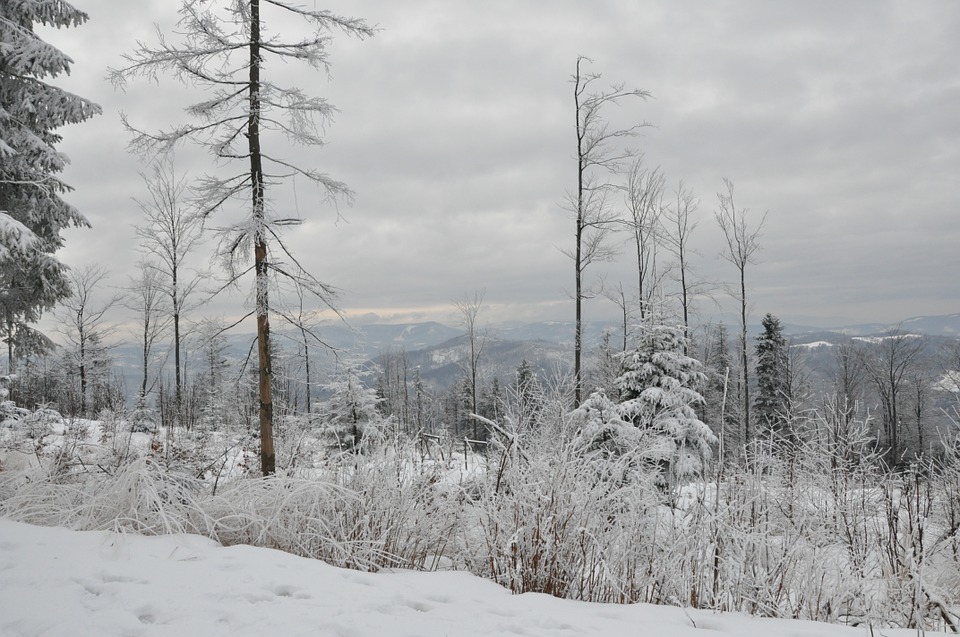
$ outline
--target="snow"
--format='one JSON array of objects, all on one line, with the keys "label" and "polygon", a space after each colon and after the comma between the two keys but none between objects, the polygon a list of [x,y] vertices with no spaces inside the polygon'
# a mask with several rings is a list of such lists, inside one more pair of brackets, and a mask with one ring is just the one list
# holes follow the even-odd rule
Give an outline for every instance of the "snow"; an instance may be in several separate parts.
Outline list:
[{"label": "snow", "polygon": [[960,370],[946,370],[934,384],[934,387],[942,391],[960,394]]},{"label": "snow", "polygon": [[811,349],[811,350],[826,347],[832,347],[833,343],[826,341],[821,340],[808,343],[800,343],[791,345],[791,347],[799,347]]},{"label": "snow", "polygon": [[[197,636],[256,636],[425,637],[497,635],[613,637],[643,635],[675,637],[709,634],[713,637],[852,637],[872,634],[868,627],[849,627],[785,619],[761,619],[735,614],[646,605],[609,605],[561,600],[540,594],[514,595],[493,583],[461,572],[397,572],[365,573],[331,567],[325,563],[267,549],[244,546],[223,547],[198,536],[182,535],[151,537],[105,532],[78,532],[57,528],[37,527],[0,519],[0,635],[11,637]],[[882,630],[890,637],[915,636],[916,630]]]},{"label": "snow", "polygon": [[5,212],[0,210],[0,259],[7,260],[14,254],[21,255],[27,253],[34,245],[36,241],[36,236],[28,227]]},{"label": "snow", "polygon": [[902,334],[898,334],[883,336],[868,336],[864,337],[856,336],[852,337],[852,340],[874,344],[878,344],[887,340],[913,338],[922,338],[922,335],[907,333]]}]

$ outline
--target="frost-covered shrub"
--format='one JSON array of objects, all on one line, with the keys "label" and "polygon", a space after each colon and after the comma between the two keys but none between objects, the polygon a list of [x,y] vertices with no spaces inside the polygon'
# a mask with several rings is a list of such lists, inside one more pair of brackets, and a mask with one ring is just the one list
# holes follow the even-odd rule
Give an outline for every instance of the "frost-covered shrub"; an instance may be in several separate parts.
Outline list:
[{"label": "frost-covered shrub", "polygon": [[344,452],[329,460],[326,470],[319,474],[351,495],[341,501],[332,518],[345,545],[359,550],[356,556],[345,555],[337,559],[337,563],[360,568],[374,566],[399,566],[407,568],[434,568],[462,522],[462,514],[456,499],[457,492],[446,481],[445,467],[441,464],[421,461],[415,441],[402,436],[395,436],[365,449],[363,454]]},{"label": "frost-covered shrub", "polygon": [[436,468],[418,466],[415,444],[400,440],[365,454],[344,453],[341,462],[309,475],[281,474],[268,479],[243,475],[202,477],[181,471],[183,464],[171,468],[148,455],[130,457],[117,468],[98,463],[58,464],[58,474],[44,467],[23,471],[0,471],[0,515],[35,524],[62,526],[82,530],[120,530],[148,534],[197,532],[224,544],[248,544],[270,547],[348,567],[369,570],[385,566],[422,568],[434,566],[461,521],[441,484],[441,475]]},{"label": "frost-covered shrub", "polygon": [[[841,437],[817,434],[836,423],[811,419],[793,428],[810,434],[789,453],[775,453],[771,444],[759,444],[749,467],[724,466],[721,473],[680,481],[665,504],[656,460],[676,454],[675,441],[653,427],[639,427],[622,417],[619,405],[597,391],[572,413],[568,394],[544,395],[535,424],[509,407],[500,421],[487,423],[493,433],[487,455],[463,472],[463,457],[453,462],[444,441],[431,441],[436,450],[399,434],[390,424],[367,431],[359,448],[333,453],[308,419],[282,421],[278,436],[278,475],[265,479],[242,470],[257,441],[201,429],[177,436],[181,461],[147,453],[109,456],[116,441],[131,440],[135,450],[150,436],[130,433],[123,417],[102,423],[54,418],[38,429],[41,465],[0,471],[0,516],[42,524],[151,533],[197,532],[223,543],[267,546],[353,568],[458,566],[494,580],[516,592],[535,591],[589,601],[663,603],[846,623],[948,630],[960,604],[960,463],[948,448],[943,459],[904,474],[886,472],[871,449],[868,422],[850,421]],[[5,446],[16,430],[2,429],[0,440]],[[22,436],[32,450],[35,440]]]},{"label": "frost-covered shrub", "polygon": [[[542,422],[540,427],[511,439],[512,448],[503,447],[503,462],[481,482],[478,496],[466,508],[467,520],[461,531],[457,561],[472,571],[501,583],[515,593],[537,592],[583,600],[629,602],[639,599],[645,586],[645,569],[640,566],[653,538],[648,512],[658,506],[658,493],[653,484],[654,473],[644,469],[643,448],[620,437],[618,423],[609,419],[609,402],[598,392],[575,415],[565,414],[555,423]],[[558,413],[548,408],[543,413]]]},{"label": "frost-covered shrub", "polygon": [[29,415],[30,411],[16,406],[13,401],[5,400],[0,403],[0,428],[12,428],[18,425],[23,419]]},{"label": "frost-covered shrub", "polygon": [[32,412],[26,410],[18,409],[18,411],[21,415],[17,428],[28,438],[35,441],[40,441],[54,432],[54,426],[64,421],[60,413],[54,410],[45,408],[40,408]]}]

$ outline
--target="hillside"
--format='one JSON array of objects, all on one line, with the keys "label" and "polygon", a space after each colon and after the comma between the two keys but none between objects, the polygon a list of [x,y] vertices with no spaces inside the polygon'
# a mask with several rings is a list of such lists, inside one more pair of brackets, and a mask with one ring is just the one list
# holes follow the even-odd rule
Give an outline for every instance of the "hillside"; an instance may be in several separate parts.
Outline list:
[{"label": "hillside", "polygon": [[[379,365],[385,355],[405,356],[409,369],[419,369],[422,379],[439,387],[447,387],[460,375],[465,345],[462,329],[433,322],[406,324],[366,324],[351,326],[338,322],[319,325],[316,331],[324,343],[342,355],[359,356]],[[510,323],[491,326],[484,331],[486,342],[483,360],[484,374],[508,379],[524,358],[546,379],[566,372],[571,367],[573,322]],[[881,335],[896,328],[930,337],[928,347],[931,352],[942,343],[960,335],[960,313],[941,316],[909,318],[897,324],[874,323],[842,326],[828,329],[788,324],[783,326],[792,343],[801,346],[814,380],[827,377],[832,365],[831,345],[852,342],[854,338]],[[112,350],[129,393],[136,385],[140,367],[139,350],[134,344],[122,344]],[[253,334],[231,334],[226,337],[228,359],[237,363],[243,361],[251,350]],[[584,346],[588,352],[596,348],[604,332],[619,334],[619,326],[612,322],[592,322],[585,326]],[[310,356],[321,373],[331,371],[338,359],[315,342]],[[275,342],[288,355],[296,359],[300,336],[289,331],[277,330]],[[200,369],[204,363],[195,338],[186,359],[191,368]],[[748,330],[754,336],[761,331],[757,323]],[[161,350],[154,359],[159,363],[167,353]]]}]

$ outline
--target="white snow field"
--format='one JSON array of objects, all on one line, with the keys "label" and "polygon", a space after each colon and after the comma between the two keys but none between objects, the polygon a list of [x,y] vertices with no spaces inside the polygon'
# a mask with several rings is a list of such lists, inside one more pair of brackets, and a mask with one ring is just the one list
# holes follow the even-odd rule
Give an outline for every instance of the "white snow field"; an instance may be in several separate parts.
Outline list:
[{"label": "white snow field", "polygon": [[366,573],[335,568],[321,562],[267,549],[244,546],[223,547],[199,536],[180,535],[148,537],[107,532],[81,532],[29,525],[0,519],[0,637],[146,637],[150,636],[205,637],[281,636],[286,637],[433,637],[495,635],[551,636],[752,637],[851,637],[863,635],[914,636],[918,631],[839,626],[786,619],[768,619],[652,605],[608,605],[561,600],[540,594],[513,595],[496,584],[461,572],[394,572]]}]

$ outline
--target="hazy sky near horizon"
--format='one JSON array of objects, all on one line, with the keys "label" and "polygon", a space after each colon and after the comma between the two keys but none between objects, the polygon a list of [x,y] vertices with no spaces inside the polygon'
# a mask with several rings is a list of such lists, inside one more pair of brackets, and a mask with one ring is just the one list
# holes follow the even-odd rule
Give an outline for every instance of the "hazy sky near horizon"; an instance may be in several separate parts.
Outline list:
[{"label": "hazy sky near horizon", "polygon": [[[578,55],[590,56],[605,85],[620,82],[652,92],[653,100],[624,103],[606,113],[613,123],[651,122],[633,145],[665,173],[670,191],[681,178],[700,197],[699,224],[691,240],[700,277],[733,282],[737,271],[717,256],[724,244],[713,217],[724,176],[735,183],[738,203],[755,223],[767,212],[758,262],[746,271],[754,319],[769,311],[788,322],[823,326],[960,312],[960,37],[960,8],[951,0],[821,0],[787,3],[752,0],[558,1],[352,0],[300,2],[365,19],[381,31],[363,43],[335,33],[330,49],[331,76],[268,61],[265,72],[332,102],[340,111],[326,129],[326,147],[272,150],[344,181],[357,193],[354,204],[337,212],[302,181],[269,192],[273,209],[298,214],[308,221],[286,235],[292,250],[317,277],[341,289],[340,306],[357,320],[454,322],[450,301],[485,288],[487,320],[573,320],[573,265],[560,249],[572,246],[574,221],[565,208],[565,194],[575,187],[575,138],[571,75]],[[62,148],[73,161],[64,178],[77,189],[68,197],[93,223],[93,230],[69,230],[62,259],[73,267],[99,261],[121,285],[137,259],[133,228],[142,218],[132,198],[144,196],[141,160],[127,152],[119,111],[144,128],[156,129],[187,121],[182,106],[199,99],[169,77],[132,83],[121,93],[104,78],[140,40],[156,44],[153,23],[169,31],[180,3],[169,0],[75,0],[91,17],[83,27],[44,34],[76,60],[72,75],[54,82],[101,104],[104,115],[65,130]],[[617,261],[587,271],[628,288],[637,279],[628,244]],[[179,168],[197,176],[211,163],[198,149],[185,148],[178,154]],[[585,304],[587,320],[616,317],[617,306],[601,297]],[[243,294],[217,299],[207,311],[239,316]],[[718,311],[711,302],[701,302],[703,315]]]}]

